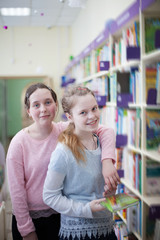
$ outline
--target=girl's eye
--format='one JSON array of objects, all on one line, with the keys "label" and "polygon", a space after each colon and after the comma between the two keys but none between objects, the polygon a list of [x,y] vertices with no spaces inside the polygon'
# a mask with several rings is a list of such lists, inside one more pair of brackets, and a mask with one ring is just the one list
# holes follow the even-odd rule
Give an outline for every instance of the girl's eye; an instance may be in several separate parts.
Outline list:
[{"label": "girl's eye", "polygon": [[97,107],[95,107],[91,110],[96,111],[97,109]]},{"label": "girl's eye", "polygon": [[46,105],[49,105],[51,102],[52,101],[46,101]]},{"label": "girl's eye", "polygon": [[38,102],[37,104],[34,105],[35,108],[38,108],[39,106]]},{"label": "girl's eye", "polygon": [[87,112],[82,111],[84,112],[79,113],[82,115],[83,115]]}]

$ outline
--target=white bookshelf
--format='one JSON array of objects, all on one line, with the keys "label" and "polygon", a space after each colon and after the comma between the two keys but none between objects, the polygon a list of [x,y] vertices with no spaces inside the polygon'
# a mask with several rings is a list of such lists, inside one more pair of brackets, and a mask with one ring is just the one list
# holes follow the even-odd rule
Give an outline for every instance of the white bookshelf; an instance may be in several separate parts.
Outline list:
[{"label": "white bookshelf", "polygon": [[80,84],[81,84],[85,82],[87,82],[91,80],[93,80],[97,78],[99,78],[108,74],[109,74],[109,71],[103,71],[99,72],[89,76],[82,79],[81,80],[81,81],[76,82]]},{"label": "white bookshelf", "polygon": [[[148,53],[145,53],[145,29],[144,31],[145,18],[148,17],[160,16],[160,0],[147,0],[151,2],[148,7],[144,8],[144,10],[141,10],[141,6],[143,6],[143,3],[146,3],[145,0],[140,0],[138,13],[131,19],[116,31],[113,33],[108,35],[108,38],[102,42],[98,47],[104,46],[105,41],[109,42],[110,50],[110,66],[109,70],[96,73],[92,70],[95,68],[91,67],[91,75],[83,78],[76,77],[76,71],[74,77],[78,79],[78,84],[87,84],[87,82],[95,81],[98,78],[111,75],[117,72],[123,72],[128,71],[132,68],[137,67],[140,72],[141,90],[140,88],[141,101],[134,103],[129,103],[127,111],[140,109],[141,113],[141,147],[136,147],[130,144],[129,143],[126,149],[126,152],[130,152],[138,154],[141,156],[141,164],[142,162],[141,171],[141,192],[134,187],[130,181],[126,178],[122,178],[121,181],[125,186],[141,200],[141,227],[142,231],[141,234],[134,232],[134,234],[138,240],[148,240],[146,236],[146,225],[147,209],[152,206],[160,205],[160,196],[146,196],[146,166],[147,158],[160,163],[160,153],[154,150],[150,151],[146,149],[146,116],[145,114],[147,110],[160,110],[160,105],[147,105],[146,100],[146,94],[145,90],[146,88],[145,79],[146,75],[145,69],[148,64],[160,62],[160,49],[158,49]],[[121,64],[117,64],[116,66],[112,66],[111,62],[112,60],[112,46],[114,41],[122,37],[122,31],[130,26],[135,20],[139,21],[140,31],[140,60],[135,60],[125,61]],[[108,108],[116,109],[117,107],[116,103],[111,101],[107,101],[105,106]],[[126,224],[126,221],[119,212],[120,217]],[[95,59],[91,62],[95,64]],[[117,130],[115,128],[115,133]]]}]

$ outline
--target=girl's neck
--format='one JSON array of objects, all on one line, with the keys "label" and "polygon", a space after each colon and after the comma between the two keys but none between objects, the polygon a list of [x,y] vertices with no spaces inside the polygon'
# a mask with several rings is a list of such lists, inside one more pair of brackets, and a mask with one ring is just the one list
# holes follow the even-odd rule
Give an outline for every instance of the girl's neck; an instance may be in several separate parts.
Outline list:
[{"label": "girl's neck", "polygon": [[42,140],[48,137],[52,131],[53,127],[53,124],[52,124],[48,126],[43,127],[35,124],[34,122],[33,124],[28,127],[27,126],[27,131],[29,135],[33,138],[37,139],[38,140]]},{"label": "girl's neck", "polygon": [[90,150],[95,150],[97,147],[97,139],[94,135],[93,133],[89,133],[91,134],[87,134],[82,136],[78,136],[81,142],[81,143],[85,149]]}]

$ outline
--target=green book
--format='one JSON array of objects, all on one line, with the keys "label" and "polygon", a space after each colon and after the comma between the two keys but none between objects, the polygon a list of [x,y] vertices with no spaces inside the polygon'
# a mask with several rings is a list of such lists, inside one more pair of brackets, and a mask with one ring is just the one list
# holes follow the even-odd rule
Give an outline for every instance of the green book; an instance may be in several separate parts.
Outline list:
[{"label": "green book", "polygon": [[130,207],[139,203],[139,200],[138,199],[131,196],[125,193],[120,193],[122,194],[118,194],[110,196],[106,198],[106,201],[101,202],[101,205],[108,209],[108,210],[112,212],[116,212],[126,208]]}]

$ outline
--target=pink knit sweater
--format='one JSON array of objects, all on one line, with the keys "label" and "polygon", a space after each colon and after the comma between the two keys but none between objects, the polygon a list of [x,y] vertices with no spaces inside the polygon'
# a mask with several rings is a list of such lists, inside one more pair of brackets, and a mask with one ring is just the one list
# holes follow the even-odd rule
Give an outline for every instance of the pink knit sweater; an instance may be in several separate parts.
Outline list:
[{"label": "pink knit sweater", "polygon": [[[60,122],[58,123],[53,123],[53,129],[50,135],[46,139],[42,140],[36,140],[30,137],[30,135],[23,130],[22,130],[15,135],[10,144],[7,155],[7,164],[8,178],[11,197],[13,210],[17,220],[19,230],[22,236],[25,236],[31,232],[35,230],[34,225],[28,211],[35,211],[48,209],[48,206],[44,204],[42,197],[43,187],[52,151],[55,149],[57,143],[57,139],[60,133],[66,128],[67,124],[68,123]],[[111,158],[115,160],[115,135],[113,129],[106,129],[105,131],[102,125],[98,130],[97,133],[99,136],[102,147],[102,160],[106,158]]]}]

